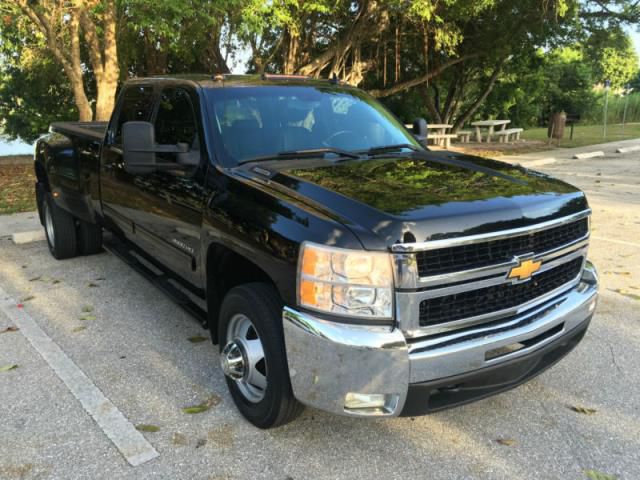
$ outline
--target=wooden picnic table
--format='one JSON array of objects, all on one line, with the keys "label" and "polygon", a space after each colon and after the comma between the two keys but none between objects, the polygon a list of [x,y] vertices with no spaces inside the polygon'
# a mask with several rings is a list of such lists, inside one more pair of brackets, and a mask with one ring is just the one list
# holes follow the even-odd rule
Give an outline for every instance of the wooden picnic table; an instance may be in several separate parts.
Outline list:
[{"label": "wooden picnic table", "polygon": [[491,138],[494,132],[495,127],[501,127],[501,130],[504,130],[511,121],[509,120],[484,120],[480,121],[472,122],[471,125],[475,127],[475,131],[476,141],[480,143],[482,142],[481,128],[488,128],[487,139],[487,143],[491,143]]}]

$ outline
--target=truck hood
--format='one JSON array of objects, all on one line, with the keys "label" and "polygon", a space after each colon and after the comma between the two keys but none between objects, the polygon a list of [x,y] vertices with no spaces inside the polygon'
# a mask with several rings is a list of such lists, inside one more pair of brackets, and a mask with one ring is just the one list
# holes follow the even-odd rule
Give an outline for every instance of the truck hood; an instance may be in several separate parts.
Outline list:
[{"label": "truck hood", "polygon": [[277,183],[278,188],[288,190],[299,199],[312,204],[341,221],[357,235],[366,249],[377,250],[386,249],[396,243],[409,243],[471,235],[526,226],[579,212],[588,208],[584,193],[572,186],[543,174],[505,163],[476,157],[446,153],[427,152],[379,159],[347,161],[335,164],[326,161],[314,162],[271,162],[264,166],[272,171],[269,181]]}]

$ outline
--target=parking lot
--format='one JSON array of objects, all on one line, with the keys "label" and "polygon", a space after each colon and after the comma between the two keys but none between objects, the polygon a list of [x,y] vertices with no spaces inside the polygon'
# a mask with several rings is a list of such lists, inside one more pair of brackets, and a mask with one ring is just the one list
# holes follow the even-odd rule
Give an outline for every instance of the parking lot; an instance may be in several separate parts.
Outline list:
[{"label": "parking lot", "polygon": [[[537,168],[585,189],[593,210],[590,256],[600,271],[601,299],[593,323],[583,342],[566,359],[530,383],[509,392],[466,406],[424,417],[378,420],[361,420],[334,416],[309,409],[296,422],[279,429],[264,432],[253,427],[235,410],[218,365],[218,353],[196,321],[123,262],[109,253],[59,262],[51,258],[44,241],[15,245],[7,235],[0,239],[0,300],[24,313],[23,322],[33,321],[132,425],[147,425],[142,435],[159,456],[133,467],[21,330],[0,333],[0,366],[18,366],[0,373],[0,479],[36,478],[227,479],[397,478],[584,479],[600,473],[627,480],[640,478],[640,152],[585,160],[560,160]],[[12,317],[0,311],[0,332],[14,325]],[[209,408],[200,413],[186,414],[183,408],[203,404]]]}]

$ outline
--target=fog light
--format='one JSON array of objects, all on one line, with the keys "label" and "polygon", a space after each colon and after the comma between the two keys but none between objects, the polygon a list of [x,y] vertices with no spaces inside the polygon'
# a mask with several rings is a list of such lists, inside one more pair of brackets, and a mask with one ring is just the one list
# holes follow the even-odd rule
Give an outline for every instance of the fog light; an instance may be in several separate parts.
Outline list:
[{"label": "fog light", "polygon": [[346,394],[344,407],[346,411],[363,415],[388,415],[393,414],[398,404],[399,394],[363,394],[350,392]]}]

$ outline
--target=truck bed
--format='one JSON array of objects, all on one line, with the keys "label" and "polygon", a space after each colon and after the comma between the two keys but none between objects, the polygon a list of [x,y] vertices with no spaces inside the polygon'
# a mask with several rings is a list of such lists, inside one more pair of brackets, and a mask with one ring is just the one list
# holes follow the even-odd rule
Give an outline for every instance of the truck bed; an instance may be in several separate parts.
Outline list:
[{"label": "truck bed", "polygon": [[56,122],[51,124],[50,130],[54,132],[75,136],[79,136],[89,140],[93,140],[102,141],[104,137],[108,124],[108,122]]}]

